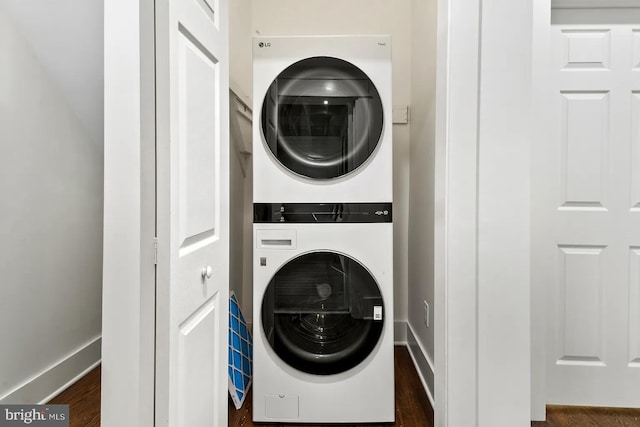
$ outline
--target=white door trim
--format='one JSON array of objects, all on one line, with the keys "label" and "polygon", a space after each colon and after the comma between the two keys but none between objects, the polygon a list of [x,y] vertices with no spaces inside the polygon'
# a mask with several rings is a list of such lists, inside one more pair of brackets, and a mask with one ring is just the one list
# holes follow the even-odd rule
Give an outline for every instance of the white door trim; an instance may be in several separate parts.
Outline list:
[{"label": "white door trim", "polygon": [[435,410],[436,426],[529,426],[530,416],[529,173],[530,106],[531,88],[531,32],[532,2],[448,0],[438,0],[438,21],[436,150],[435,301],[436,353]]},{"label": "white door trim", "polygon": [[435,233],[435,358],[435,426],[471,426],[477,424],[477,335],[476,289],[477,255],[477,208],[476,204],[477,192],[476,184],[479,54],[478,49],[480,0],[438,0],[436,108]]},{"label": "white door trim", "polygon": [[[547,306],[546,295],[543,277],[544,273],[537,269],[536,253],[540,253],[538,247],[540,241],[534,237],[541,232],[537,227],[541,226],[540,222],[532,221],[531,226],[531,321],[531,419],[537,421],[544,421],[546,417],[546,380],[547,322]],[[546,140],[553,137],[549,132],[551,119],[549,115],[548,103],[552,96],[548,73],[550,69],[549,60],[552,0],[536,0],[533,18],[533,90],[533,112],[534,122],[532,128],[532,140]],[[531,169],[531,193],[532,209],[535,209],[536,203],[540,197],[536,183],[541,182],[545,169],[536,165],[544,165],[545,159],[540,157],[539,150],[532,149],[530,165]]]},{"label": "white door trim", "polygon": [[155,231],[155,154],[154,24],[154,0],[110,0],[104,4],[104,90],[105,96],[104,183],[104,239],[102,349],[102,384],[101,423],[103,427],[130,426],[150,427],[154,424],[155,294],[154,239]]},{"label": "white door trim", "polygon": [[[574,9],[597,8],[604,8],[608,9],[615,8],[627,8],[640,7],[640,0],[552,0],[550,7],[557,9]],[[542,1],[546,4],[546,0]]]}]

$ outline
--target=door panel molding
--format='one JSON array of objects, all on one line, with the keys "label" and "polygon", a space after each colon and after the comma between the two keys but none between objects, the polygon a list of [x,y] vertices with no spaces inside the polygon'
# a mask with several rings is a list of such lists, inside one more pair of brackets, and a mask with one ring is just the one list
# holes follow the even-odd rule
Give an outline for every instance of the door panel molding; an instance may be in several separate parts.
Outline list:
[{"label": "door panel molding", "polygon": [[552,8],[557,9],[573,9],[596,8],[610,9],[613,8],[633,8],[640,7],[640,0],[552,0]]}]

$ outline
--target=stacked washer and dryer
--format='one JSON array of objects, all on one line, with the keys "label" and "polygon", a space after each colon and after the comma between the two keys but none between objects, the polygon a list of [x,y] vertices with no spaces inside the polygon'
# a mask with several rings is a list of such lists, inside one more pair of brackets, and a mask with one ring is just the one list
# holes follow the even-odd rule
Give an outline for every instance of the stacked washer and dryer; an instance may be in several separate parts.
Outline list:
[{"label": "stacked washer and dryer", "polygon": [[254,39],[254,110],[261,117],[253,125],[253,199],[254,203],[253,312],[254,325],[253,416],[255,421],[325,423],[394,422],[392,156],[391,89],[391,39],[387,36],[321,37],[275,37]]}]

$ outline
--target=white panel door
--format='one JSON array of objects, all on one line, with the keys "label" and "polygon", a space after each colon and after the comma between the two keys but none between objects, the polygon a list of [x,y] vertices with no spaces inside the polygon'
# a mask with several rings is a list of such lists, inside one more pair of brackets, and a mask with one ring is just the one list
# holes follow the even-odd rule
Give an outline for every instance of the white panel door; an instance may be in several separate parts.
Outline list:
[{"label": "white panel door", "polygon": [[533,219],[544,223],[544,232],[532,238],[540,240],[542,250],[534,267],[544,270],[541,276],[546,276],[548,316],[547,402],[557,404],[640,407],[640,26],[554,25],[552,29],[552,68],[549,81],[553,86],[553,100],[549,102],[554,120],[550,140],[535,142],[534,150],[543,150],[546,164],[535,166],[544,169],[546,179],[540,183],[544,197],[534,208]]},{"label": "white panel door", "polygon": [[156,81],[158,241],[156,336],[156,426],[189,427],[227,426],[227,351],[229,252],[229,113],[227,0],[169,0],[156,3]]}]

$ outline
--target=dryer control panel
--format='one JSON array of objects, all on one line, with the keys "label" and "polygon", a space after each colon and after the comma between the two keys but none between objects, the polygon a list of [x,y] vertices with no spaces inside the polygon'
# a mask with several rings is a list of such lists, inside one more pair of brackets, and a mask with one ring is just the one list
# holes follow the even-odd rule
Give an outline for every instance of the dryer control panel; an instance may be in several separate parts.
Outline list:
[{"label": "dryer control panel", "polygon": [[371,223],[392,223],[392,203],[254,203],[254,223]]}]

